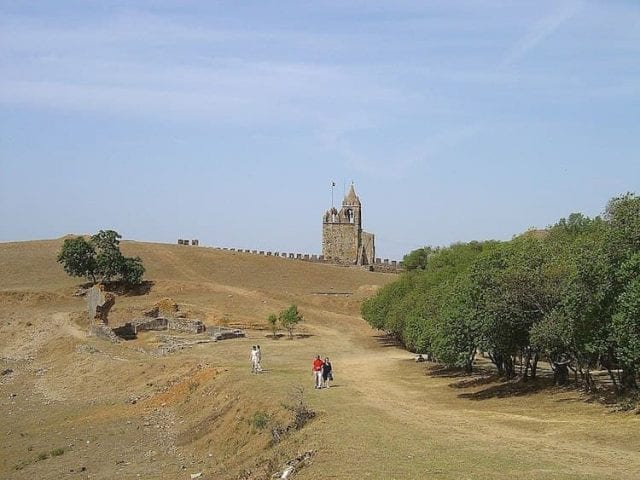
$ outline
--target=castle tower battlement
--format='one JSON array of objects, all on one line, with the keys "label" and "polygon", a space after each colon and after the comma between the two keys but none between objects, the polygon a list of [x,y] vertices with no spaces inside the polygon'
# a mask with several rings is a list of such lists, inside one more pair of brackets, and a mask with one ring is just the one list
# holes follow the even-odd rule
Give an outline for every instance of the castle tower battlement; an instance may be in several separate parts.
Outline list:
[{"label": "castle tower battlement", "polygon": [[323,227],[322,254],[325,259],[341,264],[354,265],[372,265],[375,260],[375,240],[374,235],[362,230],[362,205],[352,183],[343,200],[340,211],[333,207],[326,211],[323,217]]}]

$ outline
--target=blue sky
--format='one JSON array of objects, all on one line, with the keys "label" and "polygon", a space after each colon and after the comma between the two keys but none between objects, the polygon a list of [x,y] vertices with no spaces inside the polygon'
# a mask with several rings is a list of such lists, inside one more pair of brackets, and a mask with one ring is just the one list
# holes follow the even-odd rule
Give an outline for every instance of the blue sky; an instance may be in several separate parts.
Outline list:
[{"label": "blue sky", "polygon": [[336,200],[353,180],[362,201],[365,229],[375,234],[378,257],[399,258],[413,248],[477,239],[506,239],[531,227],[543,227],[572,212],[599,215],[611,197],[640,188],[640,1],[482,1],[380,2],[373,1],[257,2],[121,1],[0,2],[0,241],[27,240],[115,228],[127,239],[175,243],[177,238],[199,238],[204,245],[315,253],[320,251],[322,214],[331,204],[331,181],[336,181]]}]

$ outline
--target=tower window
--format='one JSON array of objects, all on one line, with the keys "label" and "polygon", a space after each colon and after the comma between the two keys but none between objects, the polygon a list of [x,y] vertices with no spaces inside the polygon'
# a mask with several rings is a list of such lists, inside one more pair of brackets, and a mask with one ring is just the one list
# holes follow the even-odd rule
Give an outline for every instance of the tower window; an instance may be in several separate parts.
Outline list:
[{"label": "tower window", "polygon": [[348,209],[347,212],[347,216],[349,223],[354,223],[354,214],[352,209]]}]

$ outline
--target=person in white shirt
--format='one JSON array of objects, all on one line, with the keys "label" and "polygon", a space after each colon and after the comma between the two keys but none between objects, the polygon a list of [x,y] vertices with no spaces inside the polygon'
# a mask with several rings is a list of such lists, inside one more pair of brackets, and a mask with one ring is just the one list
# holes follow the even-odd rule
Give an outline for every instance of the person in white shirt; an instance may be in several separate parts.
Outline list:
[{"label": "person in white shirt", "polygon": [[256,346],[254,345],[251,350],[250,358],[251,364],[251,373],[258,373],[258,367],[259,363],[258,358],[259,354]]}]

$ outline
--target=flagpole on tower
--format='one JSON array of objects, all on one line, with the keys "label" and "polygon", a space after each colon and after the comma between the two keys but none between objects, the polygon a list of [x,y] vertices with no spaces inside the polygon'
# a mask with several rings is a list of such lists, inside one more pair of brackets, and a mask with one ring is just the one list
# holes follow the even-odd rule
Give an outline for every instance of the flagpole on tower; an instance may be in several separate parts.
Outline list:
[{"label": "flagpole on tower", "polygon": [[331,190],[331,204],[333,209],[335,207],[334,202],[334,188],[336,185],[335,181],[332,181]]}]

